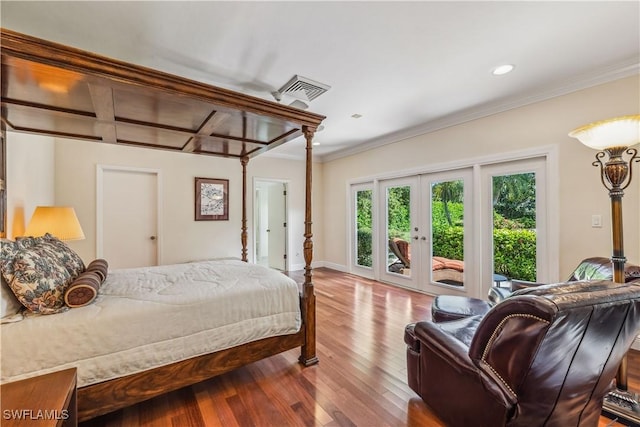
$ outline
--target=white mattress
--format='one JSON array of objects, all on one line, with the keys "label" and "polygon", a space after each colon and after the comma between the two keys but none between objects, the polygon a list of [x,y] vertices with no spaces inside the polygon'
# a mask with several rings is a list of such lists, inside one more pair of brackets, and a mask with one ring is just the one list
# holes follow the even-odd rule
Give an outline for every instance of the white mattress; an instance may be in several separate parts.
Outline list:
[{"label": "white mattress", "polygon": [[70,367],[78,367],[78,386],[83,386],[115,378],[264,338],[298,332],[301,325],[298,286],[293,280],[274,270],[236,260],[215,260],[155,267],[115,270],[110,271],[94,303],[59,314],[26,316],[21,322],[4,324],[0,328],[0,381],[9,382]]}]

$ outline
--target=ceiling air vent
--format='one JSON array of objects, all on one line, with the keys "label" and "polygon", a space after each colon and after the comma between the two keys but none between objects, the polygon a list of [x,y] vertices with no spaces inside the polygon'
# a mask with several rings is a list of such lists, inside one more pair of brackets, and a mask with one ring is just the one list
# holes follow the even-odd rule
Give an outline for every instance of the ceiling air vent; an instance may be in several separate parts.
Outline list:
[{"label": "ceiling air vent", "polygon": [[302,100],[311,101],[324,93],[331,88],[329,86],[318,82],[298,75],[296,75],[286,83],[278,92],[281,94],[285,94]]}]

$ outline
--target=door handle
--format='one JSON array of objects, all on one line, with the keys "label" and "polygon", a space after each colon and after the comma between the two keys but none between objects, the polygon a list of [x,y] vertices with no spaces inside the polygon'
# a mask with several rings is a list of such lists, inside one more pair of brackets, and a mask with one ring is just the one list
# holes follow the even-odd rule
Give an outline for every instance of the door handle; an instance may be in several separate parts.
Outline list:
[{"label": "door handle", "polygon": [[156,240],[156,236],[151,236],[150,239],[151,240],[153,241]]}]

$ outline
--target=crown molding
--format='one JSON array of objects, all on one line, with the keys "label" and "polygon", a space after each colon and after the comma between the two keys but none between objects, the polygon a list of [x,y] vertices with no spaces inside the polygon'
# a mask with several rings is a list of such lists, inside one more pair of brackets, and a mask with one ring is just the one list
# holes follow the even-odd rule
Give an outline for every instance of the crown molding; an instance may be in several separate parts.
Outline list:
[{"label": "crown molding", "polygon": [[599,85],[635,75],[640,75],[640,63],[637,56],[613,65],[605,67],[550,85],[545,88],[540,88],[512,97],[491,102],[478,107],[467,109],[409,128],[388,134],[356,145],[351,147],[335,151],[318,157],[321,163],[328,162],[404,140],[474,120],[546,100]]}]

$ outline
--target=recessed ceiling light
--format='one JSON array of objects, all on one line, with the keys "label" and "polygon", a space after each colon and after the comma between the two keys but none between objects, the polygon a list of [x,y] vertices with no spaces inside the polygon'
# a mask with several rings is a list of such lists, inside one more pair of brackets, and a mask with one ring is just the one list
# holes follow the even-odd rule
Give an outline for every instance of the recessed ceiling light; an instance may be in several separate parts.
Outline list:
[{"label": "recessed ceiling light", "polygon": [[357,119],[362,117],[362,115],[357,113],[354,114],[350,116],[353,117],[351,118]]},{"label": "recessed ceiling light", "polygon": [[506,65],[501,65],[493,69],[492,74],[497,76],[506,74],[510,72],[515,68],[514,65],[510,64],[504,64]]}]

